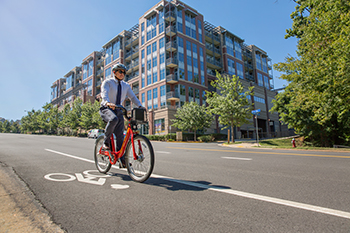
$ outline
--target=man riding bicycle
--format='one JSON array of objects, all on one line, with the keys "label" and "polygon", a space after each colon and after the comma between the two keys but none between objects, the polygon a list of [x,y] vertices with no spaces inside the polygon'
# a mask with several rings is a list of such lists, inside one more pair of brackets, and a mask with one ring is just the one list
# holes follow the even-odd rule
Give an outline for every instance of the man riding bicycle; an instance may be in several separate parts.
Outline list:
[{"label": "man riding bicycle", "polygon": [[[107,124],[105,130],[103,150],[110,150],[110,141],[112,133],[115,135],[117,143],[117,150],[118,152],[121,148],[124,138],[123,131],[124,133],[124,121],[123,112],[118,109],[115,112],[116,105],[121,105],[127,97],[137,106],[139,106],[139,108],[143,108],[142,104],[133,92],[129,84],[124,81],[123,80],[126,74],[127,68],[122,64],[119,63],[113,66],[112,71],[114,75],[114,78],[107,79],[102,83],[101,90],[101,95],[102,99],[101,104],[100,111],[99,111],[102,118]],[[124,155],[121,159],[124,168],[125,166]]]}]

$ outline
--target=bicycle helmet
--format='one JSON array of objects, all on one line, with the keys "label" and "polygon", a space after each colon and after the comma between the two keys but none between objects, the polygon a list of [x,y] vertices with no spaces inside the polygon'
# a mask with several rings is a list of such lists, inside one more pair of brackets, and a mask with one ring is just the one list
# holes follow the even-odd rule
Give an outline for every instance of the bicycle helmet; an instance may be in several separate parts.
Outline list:
[{"label": "bicycle helmet", "polygon": [[127,71],[127,70],[126,66],[120,63],[119,63],[115,65],[114,65],[112,69],[112,72],[118,70],[123,70]]}]

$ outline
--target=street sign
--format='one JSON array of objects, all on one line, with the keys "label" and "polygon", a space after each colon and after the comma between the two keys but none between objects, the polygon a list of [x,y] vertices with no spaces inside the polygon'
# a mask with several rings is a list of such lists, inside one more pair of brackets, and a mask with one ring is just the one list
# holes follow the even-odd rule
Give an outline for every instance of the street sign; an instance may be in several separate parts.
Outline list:
[{"label": "street sign", "polygon": [[260,116],[261,109],[255,109],[257,110],[253,110],[252,113],[254,115]]}]

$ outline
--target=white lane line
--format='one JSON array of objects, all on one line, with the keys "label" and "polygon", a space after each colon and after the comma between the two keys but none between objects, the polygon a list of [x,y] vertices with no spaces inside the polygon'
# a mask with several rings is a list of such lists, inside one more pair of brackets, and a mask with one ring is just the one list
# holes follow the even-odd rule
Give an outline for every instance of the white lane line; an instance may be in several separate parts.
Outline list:
[{"label": "white lane line", "polygon": [[222,157],[220,158],[227,159],[240,160],[244,160],[249,161],[253,159],[249,158],[245,158],[231,157]]},{"label": "white lane line", "polygon": [[[151,177],[156,178],[162,179],[170,181],[191,186],[229,194],[242,197],[263,201],[276,204],[307,210],[320,213],[325,214],[331,215],[348,219],[350,219],[350,212],[348,212],[327,208],[312,205],[291,201],[265,196],[244,192],[221,187],[217,187],[188,181],[182,180],[177,179],[160,175],[152,174]],[[69,157],[87,162],[94,163],[94,161],[76,156],[48,149],[44,149],[47,151]],[[112,167],[121,170],[117,165]],[[121,169],[124,170],[126,169]]]},{"label": "white lane line", "polygon": [[161,153],[166,154],[170,154],[172,152],[162,151],[155,151],[155,153]]}]

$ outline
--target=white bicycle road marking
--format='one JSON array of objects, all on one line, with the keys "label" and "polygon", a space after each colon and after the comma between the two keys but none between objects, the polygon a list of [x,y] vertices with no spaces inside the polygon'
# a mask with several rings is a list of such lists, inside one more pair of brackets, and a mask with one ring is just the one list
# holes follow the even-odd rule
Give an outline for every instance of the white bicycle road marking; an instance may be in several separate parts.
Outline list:
[{"label": "white bicycle road marking", "polygon": [[[170,181],[191,186],[201,188],[224,193],[242,197],[258,200],[276,204],[307,210],[324,214],[332,215],[335,216],[350,219],[350,212],[348,212],[327,208],[291,201],[260,195],[240,191],[236,190],[202,184],[194,182],[186,181],[160,175],[152,174],[151,177],[156,178],[162,179]],[[67,154],[49,149],[44,149],[47,151],[87,162],[94,163],[94,161]],[[120,170],[117,166],[112,166]],[[61,173],[56,173],[59,174]]]},{"label": "white bicycle road marking", "polygon": [[220,157],[224,159],[240,160],[245,160],[249,161],[253,159],[249,158],[245,158],[231,157]]}]

